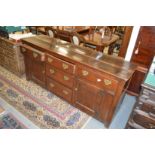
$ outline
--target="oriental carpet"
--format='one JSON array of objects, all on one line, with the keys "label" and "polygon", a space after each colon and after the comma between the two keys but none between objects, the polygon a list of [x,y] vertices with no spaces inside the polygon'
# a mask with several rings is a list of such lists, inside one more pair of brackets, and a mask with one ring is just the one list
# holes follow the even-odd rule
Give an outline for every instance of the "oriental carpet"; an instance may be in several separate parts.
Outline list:
[{"label": "oriental carpet", "polygon": [[7,70],[4,68],[0,66],[0,97],[15,108],[40,128],[64,129],[75,129],[82,128],[88,120],[90,117],[86,114],[82,112],[65,101],[36,84],[31,81],[27,81],[25,77],[24,76],[20,78]]}]

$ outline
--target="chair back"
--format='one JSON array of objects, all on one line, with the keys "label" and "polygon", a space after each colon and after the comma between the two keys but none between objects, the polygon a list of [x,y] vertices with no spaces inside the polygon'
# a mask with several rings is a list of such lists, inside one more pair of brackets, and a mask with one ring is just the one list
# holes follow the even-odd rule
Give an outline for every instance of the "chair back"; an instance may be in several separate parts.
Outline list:
[{"label": "chair back", "polygon": [[51,27],[46,27],[45,29],[47,36],[48,34],[50,38],[52,38],[56,37],[56,30]]},{"label": "chair back", "polygon": [[80,45],[81,43],[85,43],[85,41],[83,37],[79,34],[77,32],[73,32],[71,39],[71,42],[76,45]]}]

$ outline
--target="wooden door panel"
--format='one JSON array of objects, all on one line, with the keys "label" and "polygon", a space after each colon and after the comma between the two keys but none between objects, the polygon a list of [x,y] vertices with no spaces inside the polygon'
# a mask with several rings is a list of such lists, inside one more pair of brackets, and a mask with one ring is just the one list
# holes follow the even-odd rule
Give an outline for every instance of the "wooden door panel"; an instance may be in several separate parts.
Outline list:
[{"label": "wooden door panel", "polygon": [[44,63],[38,62],[37,61],[33,61],[32,66],[32,79],[37,83],[44,87],[45,85],[45,67]]},{"label": "wooden door panel", "polygon": [[101,101],[102,97],[101,90],[100,88],[96,87],[93,85],[82,80],[77,80],[76,86],[75,90],[76,88],[75,95],[75,105],[81,109],[82,110],[86,111],[91,115],[96,115],[97,107]]},{"label": "wooden door panel", "polygon": [[102,94],[102,99],[98,107],[98,113],[97,111],[98,115],[97,118],[98,116],[98,118],[106,123],[109,121],[112,121],[108,119],[112,119],[110,118],[109,117],[109,112],[115,108],[111,106],[113,105],[112,104],[114,96],[105,91],[103,91]]},{"label": "wooden door panel", "polygon": [[[155,27],[143,26],[140,30],[137,39],[133,54],[131,60],[133,62],[139,63],[141,65],[146,66],[144,67],[149,68],[151,62],[153,58],[153,56],[155,53],[155,43],[154,45],[155,39]],[[138,53],[136,52],[137,50],[138,52]]]}]

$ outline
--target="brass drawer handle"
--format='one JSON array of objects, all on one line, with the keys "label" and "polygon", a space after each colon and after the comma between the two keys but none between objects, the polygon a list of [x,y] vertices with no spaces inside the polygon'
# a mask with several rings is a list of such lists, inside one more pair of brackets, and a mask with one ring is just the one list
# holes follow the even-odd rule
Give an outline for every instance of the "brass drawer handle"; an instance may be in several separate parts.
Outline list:
[{"label": "brass drawer handle", "polygon": [[150,129],[155,129],[155,125],[153,124],[148,124]]},{"label": "brass drawer handle", "polygon": [[78,88],[73,89],[76,91],[78,91]]},{"label": "brass drawer handle", "polygon": [[53,89],[54,85],[53,83],[52,83],[50,83],[50,87],[52,87]]},{"label": "brass drawer handle", "polygon": [[112,83],[110,80],[104,79],[104,84],[107,85],[111,85]]},{"label": "brass drawer handle", "polygon": [[65,90],[63,90],[63,93],[66,95],[70,94]]},{"label": "brass drawer handle", "polygon": [[83,70],[82,73],[83,76],[87,76],[89,74],[88,71]]},{"label": "brass drawer handle", "polygon": [[22,48],[22,52],[26,52],[26,49],[24,48]]},{"label": "brass drawer handle", "polygon": [[53,62],[53,59],[48,57],[48,61],[49,63]]},{"label": "brass drawer handle", "polygon": [[33,57],[35,58],[39,56],[38,55],[37,53],[33,53]]},{"label": "brass drawer handle", "polygon": [[66,81],[70,79],[69,78],[68,76],[64,76],[64,80]]},{"label": "brass drawer handle", "polygon": [[64,70],[68,69],[68,65],[63,63],[62,65],[63,69],[66,69]]},{"label": "brass drawer handle", "polygon": [[53,74],[55,73],[54,69],[50,69],[50,73]]},{"label": "brass drawer handle", "polygon": [[98,78],[97,77],[97,82],[101,82],[102,80]]}]

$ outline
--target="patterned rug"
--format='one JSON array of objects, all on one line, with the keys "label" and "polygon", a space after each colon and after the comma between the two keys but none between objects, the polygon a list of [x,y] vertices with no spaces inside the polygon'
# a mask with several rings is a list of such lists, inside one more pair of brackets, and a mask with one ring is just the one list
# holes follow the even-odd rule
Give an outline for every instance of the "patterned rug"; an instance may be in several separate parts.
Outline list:
[{"label": "patterned rug", "polygon": [[25,77],[20,78],[0,66],[0,97],[2,98],[11,105],[19,111],[29,119],[35,124],[41,128],[50,128],[67,129],[71,129],[82,128],[85,123],[87,122],[90,117],[86,114],[77,109],[58,97],[34,83],[25,79]]},{"label": "patterned rug", "polygon": [[0,114],[4,112],[4,110],[0,105]]},{"label": "patterned rug", "polygon": [[16,117],[9,113],[10,114],[5,114],[0,116],[0,129],[25,129],[26,128]]}]

